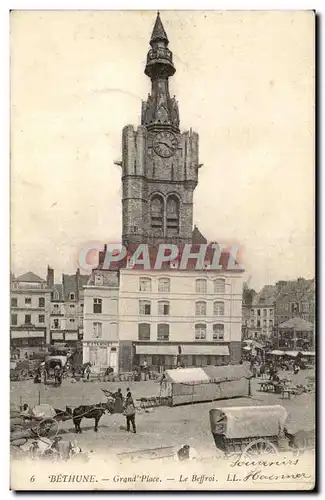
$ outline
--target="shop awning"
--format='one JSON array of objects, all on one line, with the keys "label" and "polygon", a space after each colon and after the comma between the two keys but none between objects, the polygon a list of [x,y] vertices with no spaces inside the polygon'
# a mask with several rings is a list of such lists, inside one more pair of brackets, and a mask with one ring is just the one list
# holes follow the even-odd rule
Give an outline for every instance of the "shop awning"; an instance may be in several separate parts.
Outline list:
[{"label": "shop awning", "polygon": [[[181,355],[201,355],[224,356],[229,356],[229,350],[228,346],[218,345],[205,345],[195,344],[191,345],[190,344],[186,345],[181,345]],[[178,345],[136,345],[136,354],[149,355],[167,355],[176,356],[179,354],[178,349]]]},{"label": "shop awning", "polygon": [[178,354],[178,349],[177,345],[136,345],[136,354],[149,355],[166,355],[177,356]]},{"label": "shop awning", "polygon": [[224,356],[229,356],[229,350],[228,346],[218,345],[202,345],[197,344],[193,345],[181,345],[182,355],[203,355]]}]

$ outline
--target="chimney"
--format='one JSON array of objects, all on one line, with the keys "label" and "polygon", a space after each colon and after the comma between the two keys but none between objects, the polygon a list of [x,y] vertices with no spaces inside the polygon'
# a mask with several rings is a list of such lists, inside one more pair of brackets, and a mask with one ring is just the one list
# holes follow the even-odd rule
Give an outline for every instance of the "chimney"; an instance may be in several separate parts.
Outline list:
[{"label": "chimney", "polygon": [[104,245],[104,249],[103,251],[99,251],[98,256],[98,263],[96,268],[94,269],[101,269],[103,266],[105,259],[105,258],[107,251],[107,244]]},{"label": "chimney", "polygon": [[78,268],[76,272],[75,278],[76,280],[76,299],[79,300],[80,294],[80,269]]},{"label": "chimney", "polygon": [[54,269],[50,268],[50,266],[48,266],[47,269],[47,285],[49,288],[53,288],[54,284]]}]

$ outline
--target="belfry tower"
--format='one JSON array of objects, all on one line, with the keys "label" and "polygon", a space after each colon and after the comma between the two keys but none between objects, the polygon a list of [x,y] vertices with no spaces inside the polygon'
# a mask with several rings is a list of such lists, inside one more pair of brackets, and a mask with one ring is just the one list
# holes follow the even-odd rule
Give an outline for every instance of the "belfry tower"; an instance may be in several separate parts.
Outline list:
[{"label": "belfry tower", "polygon": [[169,95],[169,78],[173,76],[176,70],[174,66],[172,52],[168,49],[169,42],[158,12],[150,41],[150,48],[144,73],[151,79],[151,91],[146,101],[142,101],[141,125],[135,130],[131,124],[124,127],[122,135],[122,177],[123,193],[122,197],[123,213],[123,221],[122,240],[124,244],[146,243],[153,245],[164,242],[179,244],[192,242],[193,210],[193,193],[198,181],[198,134],[192,131],[180,133],[179,124],[179,113],[177,100]]}]

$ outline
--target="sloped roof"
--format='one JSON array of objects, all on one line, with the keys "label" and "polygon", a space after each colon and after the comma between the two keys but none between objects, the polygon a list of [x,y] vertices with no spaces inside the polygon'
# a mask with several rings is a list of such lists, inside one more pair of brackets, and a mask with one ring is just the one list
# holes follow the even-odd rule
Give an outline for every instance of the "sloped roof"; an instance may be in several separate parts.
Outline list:
[{"label": "sloped roof", "polygon": [[166,33],[161,20],[159,12],[158,12],[152,33],[150,41],[150,45],[151,44],[156,41],[163,41],[167,42],[167,45],[169,42]]},{"label": "sloped roof", "polygon": [[16,280],[20,282],[35,282],[44,283],[45,281],[45,280],[39,277],[39,276],[32,272],[28,272],[18,277]]},{"label": "sloped roof", "polygon": [[306,297],[307,301],[315,292],[315,284],[314,280],[298,279],[299,280],[289,281],[283,286],[279,292],[278,298],[290,298],[290,300],[298,302],[302,300]]},{"label": "sloped roof", "polygon": [[63,300],[63,285],[61,284],[54,284],[53,291],[58,293],[58,299],[54,298],[54,300]]},{"label": "sloped roof", "polygon": [[[63,296],[64,300],[69,300],[70,293],[74,293],[76,297],[77,289],[77,275],[69,275],[63,274],[62,277],[63,292]],[[89,279],[89,275],[79,275],[79,292],[83,290],[81,289],[87,284]]]},{"label": "sloped roof", "polygon": [[255,305],[268,306],[272,306],[274,303],[279,293],[277,286],[273,285],[265,285],[261,291],[254,296],[252,304]]},{"label": "sloped roof", "polygon": [[[161,269],[179,270],[180,271],[196,270],[197,260],[196,258],[189,258],[184,269],[179,268],[182,258],[185,245],[181,244],[177,245],[178,249],[178,257],[173,261],[166,261],[162,262]],[[133,255],[139,246],[135,244],[127,246],[127,256],[119,261],[114,261],[109,264],[109,270],[116,270],[116,271],[127,268],[132,268],[128,264]],[[231,272],[233,269],[228,269],[228,265],[231,255],[227,249],[223,249],[218,263],[221,267],[220,272],[225,271]],[[159,271],[160,269],[155,269],[156,260],[159,249],[158,247],[149,247],[148,251],[150,264],[150,268],[146,271],[152,270]],[[205,260],[208,263],[212,263],[215,251],[216,251],[212,245],[208,245],[206,249]],[[106,268],[104,267],[105,252],[99,252],[99,262],[97,270]],[[192,244],[190,250],[191,253],[195,254],[199,254],[200,250],[200,244]],[[141,262],[140,264],[134,264],[132,269],[137,269],[145,271],[144,266]],[[244,269],[236,269],[236,271],[244,272]],[[164,255],[169,255],[168,249]],[[176,262],[178,267],[172,265]]]},{"label": "sloped roof", "polygon": [[206,238],[204,237],[197,227],[198,226],[194,226],[194,228],[192,232],[192,243],[195,244],[206,244],[207,242]]},{"label": "sloped roof", "polygon": [[242,378],[250,378],[252,375],[251,371],[244,365],[237,365],[215,366],[210,365],[203,368],[190,368],[165,370],[167,379],[173,383],[177,383],[193,385],[203,383],[214,382],[231,381],[238,380]]},{"label": "sloped roof", "polygon": [[303,319],[304,318],[296,317],[288,320],[278,326],[278,328],[283,329],[291,329],[293,328],[299,331],[313,331],[314,327],[312,323]]},{"label": "sloped roof", "polygon": [[87,285],[95,285],[95,276],[102,276],[103,278],[102,285],[98,285],[101,286],[114,287],[118,287],[118,274],[116,270],[95,269],[89,278]]}]

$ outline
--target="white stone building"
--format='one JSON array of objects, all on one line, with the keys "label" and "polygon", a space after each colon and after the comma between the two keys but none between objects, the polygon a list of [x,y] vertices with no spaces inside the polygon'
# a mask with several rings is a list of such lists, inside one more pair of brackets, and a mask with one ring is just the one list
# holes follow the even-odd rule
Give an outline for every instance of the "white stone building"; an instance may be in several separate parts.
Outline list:
[{"label": "white stone building", "polygon": [[121,269],[120,274],[119,305],[119,330],[120,352],[119,366],[121,371],[127,371],[146,362],[155,369],[162,370],[169,367],[175,367],[178,361],[187,366],[201,366],[221,364],[225,362],[238,363],[241,357],[241,318],[242,286],[241,273],[230,272],[220,273],[213,271],[182,271],[174,269],[146,272],[140,269]]}]

